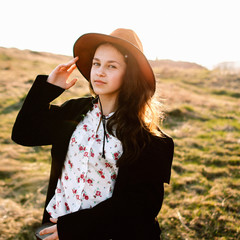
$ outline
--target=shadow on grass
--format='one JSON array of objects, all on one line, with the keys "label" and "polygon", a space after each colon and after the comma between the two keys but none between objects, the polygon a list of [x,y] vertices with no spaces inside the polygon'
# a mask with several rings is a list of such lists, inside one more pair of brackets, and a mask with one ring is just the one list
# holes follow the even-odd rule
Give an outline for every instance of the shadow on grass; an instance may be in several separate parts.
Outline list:
[{"label": "shadow on grass", "polygon": [[33,240],[37,239],[35,237],[35,231],[41,224],[39,221],[38,223],[35,219],[35,221],[27,225],[22,226],[22,227],[19,232],[20,233],[18,233],[13,237],[12,237],[7,240]]},{"label": "shadow on grass", "polygon": [[0,113],[3,114],[5,114],[12,113],[12,112],[20,110],[21,106],[22,106],[24,101],[26,97],[26,95],[23,96],[23,97],[19,99],[19,101],[7,106],[8,107],[3,108],[3,109]]},{"label": "shadow on grass", "polygon": [[197,119],[195,120],[202,121],[207,121],[208,119],[204,118],[206,117],[201,116],[201,114],[195,111],[195,110],[192,106],[188,105],[187,105],[177,108],[173,109],[170,111],[166,112],[166,118],[164,122],[164,126],[167,128],[175,128],[180,126],[185,122],[188,120]]},{"label": "shadow on grass", "polygon": [[15,174],[17,171],[1,171],[0,169],[0,179],[6,179],[11,178],[11,176]]}]

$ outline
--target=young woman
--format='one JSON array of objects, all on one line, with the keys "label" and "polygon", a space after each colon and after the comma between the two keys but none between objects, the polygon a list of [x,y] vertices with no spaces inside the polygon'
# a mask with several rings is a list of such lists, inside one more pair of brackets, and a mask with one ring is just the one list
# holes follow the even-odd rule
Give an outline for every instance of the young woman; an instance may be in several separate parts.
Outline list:
[{"label": "young woman", "polygon": [[[160,239],[160,232],[159,224],[155,219],[161,208],[164,194],[164,182],[169,184],[173,152],[173,140],[161,132],[155,120],[155,114],[151,107],[151,102],[155,89],[155,79],[152,69],[142,51],[142,45],[137,35],[132,30],[124,29],[118,29],[109,35],[91,33],[81,36],[74,45],[74,54],[75,58],[66,64],[59,65],[49,76],[38,76],[35,81],[19,113],[13,128],[12,138],[16,143],[27,146],[52,145],[52,162],[50,179],[43,219],[43,223],[50,222],[55,224],[41,231],[39,235],[52,234],[44,239],[58,239],[62,240],[81,239],[97,240],[138,239],[151,240]],[[75,85],[76,79],[68,80],[76,66],[88,81],[94,97],[73,99],[59,106],[49,104],[64,91]]]}]

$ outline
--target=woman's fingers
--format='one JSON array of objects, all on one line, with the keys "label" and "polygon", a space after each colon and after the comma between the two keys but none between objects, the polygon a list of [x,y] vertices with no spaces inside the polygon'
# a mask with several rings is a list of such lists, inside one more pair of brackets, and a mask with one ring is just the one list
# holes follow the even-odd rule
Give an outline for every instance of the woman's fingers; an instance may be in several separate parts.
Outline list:
[{"label": "woman's fingers", "polygon": [[74,64],[78,61],[78,59],[80,58],[76,57],[72,59],[67,63],[66,62],[66,66],[70,66]]},{"label": "woman's fingers", "polygon": [[41,235],[49,234],[54,232],[56,227],[56,225],[53,225],[53,226],[45,228],[41,231],[38,233]]},{"label": "woman's fingers", "polygon": [[[61,64],[56,67],[56,70],[61,71],[67,71],[65,70],[69,71],[69,68],[70,70],[72,66],[74,66],[78,59],[78,57],[76,57],[74,58],[67,63],[65,64]],[[74,70],[76,67],[73,69]]]},{"label": "woman's fingers", "polygon": [[57,223],[58,219],[59,218],[50,218],[50,221],[53,223]]},{"label": "woman's fingers", "polygon": [[79,57],[76,57],[74,58],[67,63],[69,66],[73,65],[74,64],[78,61]]},{"label": "woman's fingers", "polygon": [[53,226],[46,228],[39,232],[41,233],[38,234],[42,235],[51,234],[51,235],[43,239],[48,240],[53,240],[58,239],[57,226],[58,225],[53,225]]},{"label": "woman's fingers", "polygon": [[75,57],[67,63],[58,65],[50,74],[47,81],[52,84],[60,87],[64,89],[68,89],[73,86],[76,82],[77,80],[75,79],[71,81],[67,81],[69,77],[76,68],[76,63],[78,59],[78,57]]},{"label": "woman's fingers", "polygon": [[71,80],[71,81],[66,83],[66,89],[68,89],[75,85],[75,83],[76,83],[78,79],[74,78],[76,79]]},{"label": "woman's fingers", "polygon": [[76,68],[77,67],[76,64],[74,64],[67,70],[70,75]]},{"label": "woman's fingers", "polygon": [[[40,235],[51,234],[51,235],[43,239],[48,240],[58,240],[59,238],[58,239],[57,225],[56,225],[43,229],[40,233]],[[56,218],[50,218],[50,221],[54,223],[57,223],[58,219]]]},{"label": "woman's fingers", "polygon": [[57,233],[53,233],[53,234],[43,239],[46,240],[59,240],[58,235]]},{"label": "woman's fingers", "polygon": [[63,67],[66,69],[68,69],[72,67],[72,65],[75,65],[76,61],[77,63],[78,57],[76,57],[74,58],[67,63],[62,65],[64,66]]}]

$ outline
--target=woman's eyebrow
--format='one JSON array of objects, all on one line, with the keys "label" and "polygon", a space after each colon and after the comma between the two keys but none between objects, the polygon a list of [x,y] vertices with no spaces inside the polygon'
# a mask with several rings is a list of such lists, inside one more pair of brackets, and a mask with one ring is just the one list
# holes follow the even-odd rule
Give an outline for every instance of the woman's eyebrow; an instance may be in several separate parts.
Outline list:
[{"label": "woman's eyebrow", "polygon": [[[111,63],[116,63],[120,65],[120,63],[118,61],[114,60],[109,60],[106,62]],[[102,61],[98,58],[94,57],[93,60],[98,61]]]},{"label": "woman's eyebrow", "polygon": [[120,65],[121,64],[117,61],[113,60],[109,60],[108,63],[116,63]]}]

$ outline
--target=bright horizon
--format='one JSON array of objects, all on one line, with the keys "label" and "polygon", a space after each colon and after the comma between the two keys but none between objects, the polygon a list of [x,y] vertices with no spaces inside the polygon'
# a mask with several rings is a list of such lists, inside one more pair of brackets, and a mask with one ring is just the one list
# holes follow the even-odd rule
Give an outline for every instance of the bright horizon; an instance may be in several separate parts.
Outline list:
[{"label": "bright horizon", "polygon": [[101,0],[84,1],[70,0],[66,1],[56,0],[44,0],[40,1],[24,0],[20,1],[16,0],[11,0],[0,3],[1,11],[0,19],[1,25],[0,46],[9,48],[13,47],[21,49],[29,49],[35,51],[49,52],[72,56],[72,49],[74,43],[80,35],[90,32],[95,32],[109,34],[115,29],[120,27],[133,29],[139,36],[143,44],[145,56],[149,59],[168,59],[178,61],[183,61],[194,62],[210,68],[219,63],[224,62],[240,62],[240,36],[239,29],[240,17],[239,10],[240,2],[236,0],[159,0],[138,1],[134,0],[129,1],[123,0],[119,3],[108,0]]}]

